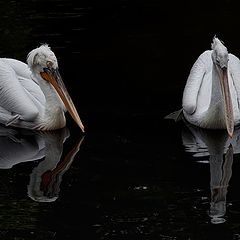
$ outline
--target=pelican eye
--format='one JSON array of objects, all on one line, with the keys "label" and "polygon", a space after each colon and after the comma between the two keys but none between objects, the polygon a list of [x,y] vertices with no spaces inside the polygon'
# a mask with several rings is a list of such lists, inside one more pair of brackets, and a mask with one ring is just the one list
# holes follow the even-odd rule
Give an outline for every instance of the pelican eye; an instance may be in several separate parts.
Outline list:
[{"label": "pelican eye", "polygon": [[51,68],[53,66],[53,62],[51,61],[47,61],[46,64],[48,68]]}]

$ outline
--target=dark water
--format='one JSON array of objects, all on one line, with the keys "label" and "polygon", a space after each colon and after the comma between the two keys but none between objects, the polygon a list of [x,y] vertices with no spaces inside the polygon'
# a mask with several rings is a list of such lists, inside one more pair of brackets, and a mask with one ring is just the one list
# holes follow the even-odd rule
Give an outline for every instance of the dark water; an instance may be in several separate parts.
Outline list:
[{"label": "dark water", "polygon": [[128,0],[105,1],[24,0],[20,1],[0,1],[0,53],[2,57],[12,57],[24,61],[28,52],[42,43],[48,43],[57,56],[61,74],[76,106],[87,130],[83,137],[74,123],[67,115],[67,129],[43,134],[20,130],[0,128],[0,239],[14,240],[97,239],[113,240],[118,239],[136,240],[143,239],[165,240],[182,239],[240,239],[239,152],[239,131],[236,130],[233,139],[229,140],[225,131],[212,131],[208,132],[186,126],[183,122],[177,123],[162,119],[165,115],[181,107],[182,91],[191,66],[199,54],[209,48],[212,37],[216,34],[225,42],[231,52],[238,56],[240,37],[237,33],[240,23],[237,9],[234,1],[221,1],[190,3],[185,1],[177,4],[171,2],[163,6],[162,1],[150,0],[145,2]]}]

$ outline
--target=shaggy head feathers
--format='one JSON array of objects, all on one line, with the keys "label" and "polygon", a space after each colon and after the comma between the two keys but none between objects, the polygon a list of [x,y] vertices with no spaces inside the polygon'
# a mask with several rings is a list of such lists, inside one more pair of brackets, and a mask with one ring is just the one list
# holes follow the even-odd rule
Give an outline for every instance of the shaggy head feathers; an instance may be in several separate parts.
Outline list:
[{"label": "shaggy head feathers", "polygon": [[28,54],[27,59],[27,63],[30,68],[31,69],[48,67],[50,63],[50,65],[54,68],[57,68],[58,66],[57,59],[55,55],[52,51],[50,47],[46,44],[42,44],[41,46],[35,49],[34,49]]},{"label": "shaggy head feathers", "polygon": [[226,48],[221,40],[220,40],[215,36],[214,35],[213,41],[211,45],[212,51],[213,49],[212,55],[212,59],[215,64],[222,68],[228,66],[228,61],[229,57],[228,56],[228,52],[227,48]]},{"label": "shaggy head feathers", "polygon": [[215,36],[214,35],[213,41],[211,45],[212,50],[222,49],[223,50],[227,51],[227,49],[224,45],[224,42],[219,39]]}]

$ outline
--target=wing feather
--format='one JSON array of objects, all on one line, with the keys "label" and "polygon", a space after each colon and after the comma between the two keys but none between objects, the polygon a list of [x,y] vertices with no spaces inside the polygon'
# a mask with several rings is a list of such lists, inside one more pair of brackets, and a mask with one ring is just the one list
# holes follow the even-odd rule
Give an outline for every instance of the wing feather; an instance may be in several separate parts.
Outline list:
[{"label": "wing feather", "polygon": [[[17,75],[15,70],[5,61],[1,59],[0,60],[0,106],[6,110],[9,114],[9,118],[11,119],[12,115],[19,114],[23,120],[29,121],[33,121],[36,117],[37,116],[39,111],[33,102],[20,82]],[[25,75],[21,75],[29,77],[29,74]],[[20,66],[19,64],[19,68],[21,68]]]},{"label": "wing feather", "polygon": [[193,114],[195,112],[197,105],[197,99],[200,87],[202,83],[203,78],[206,72],[206,69],[204,63],[202,59],[207,55],[203,54],[199,56],[199,57],[193,65],[189,75],[184,89],[182,102],[183,108],[183,110],[189,114]]}]

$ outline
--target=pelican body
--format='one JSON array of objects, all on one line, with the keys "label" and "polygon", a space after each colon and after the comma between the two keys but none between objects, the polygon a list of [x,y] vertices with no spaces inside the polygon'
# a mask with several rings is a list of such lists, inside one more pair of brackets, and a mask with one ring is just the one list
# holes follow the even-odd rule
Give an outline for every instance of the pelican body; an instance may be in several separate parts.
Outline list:
[{"label": "pelican body", "polygon": [[0,123],[6,125],[22,128],[40,130],[53,130],[65,127],[66,123],[65,114],[67,110],[84,133],[84,127],[59,73],[57,58],[48,45],[44,44],[28,53],[27,64],[18,60],[7,58],[0,58]]},{"label": "pelican body", "polygon": [[221,41],[215,36],[212,43],[212,49],[204,52],[198,57],[191,70],[184,89],[182,103],[183,109],[183,115],[188,122],[201,128],[214,129],[227,129],[229,136],[233,136],[234,127],[240,123],[240,60],[235,55],[228,53],[227,49]]}]

